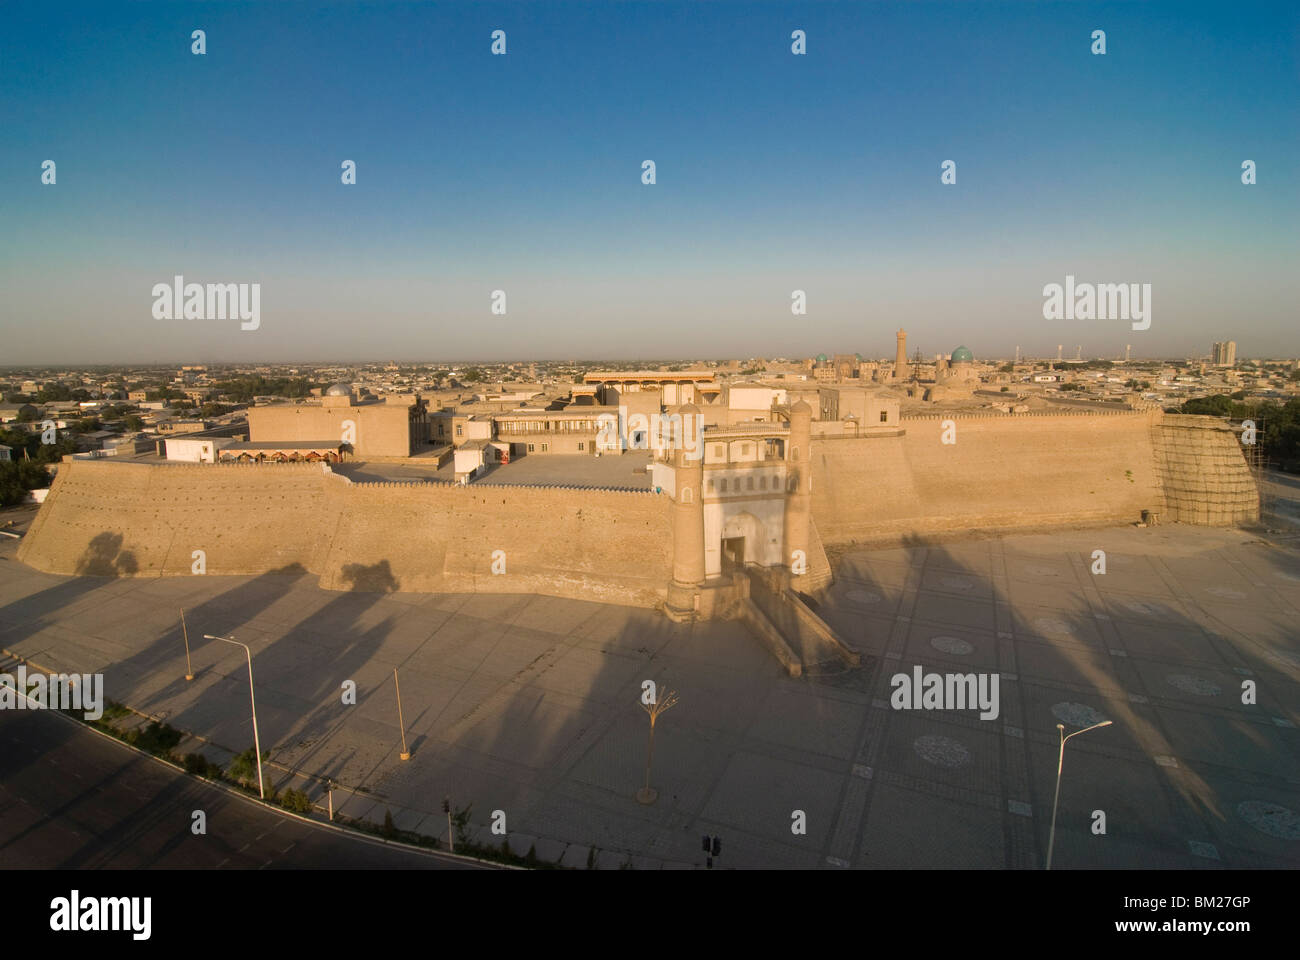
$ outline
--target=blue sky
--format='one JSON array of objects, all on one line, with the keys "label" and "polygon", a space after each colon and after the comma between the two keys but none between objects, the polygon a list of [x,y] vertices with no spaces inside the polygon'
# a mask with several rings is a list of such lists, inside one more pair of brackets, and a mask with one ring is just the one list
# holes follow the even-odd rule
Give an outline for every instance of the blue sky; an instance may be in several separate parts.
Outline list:
[{"label": "blue sky", "polygon": [[[889,357],[900,324],[927,355],[965,344],[980,357],[1083,347],[1085,355],[1194,356],[1230,336],[1244,355],[1298,355],[1300,16],[1296,4],[452,3],[63,4],[56,1],[0,9],[0,364],[247,360],[744,357],[846,352]],[[1136,333],[1123,321],[1044,321],[1041,288],[1069,274],[1083,281],[1152,283],[1153,325]],[[155,321],[150,288],[178,273],[195,282],[260,282],[262,326],[246,333],[229,321]],[[507,316],[489,313],[491,290],[507,291]],[[808,316],[790,315],[793,289],[807,291]],[[808,55],[792,56],[790,32],[806,30]],[[508,54],[490,55],[492,30],[506,30]],[[1106,30],[1107,55],[1090,54],[1091,30]],[[1240,184],[1242,160],[1257,161],[1258,184]],[[340,184],[341,161],[357,162],[357,185]],[[206,30],[207,54],[191,54],[191,30]],[[40,184],[42,160],[57,162],[57,184]],[[957,162],[957,184],[940,184],[940,163]],[[657,184],[640,183],[644,159],[656,161]]]}]

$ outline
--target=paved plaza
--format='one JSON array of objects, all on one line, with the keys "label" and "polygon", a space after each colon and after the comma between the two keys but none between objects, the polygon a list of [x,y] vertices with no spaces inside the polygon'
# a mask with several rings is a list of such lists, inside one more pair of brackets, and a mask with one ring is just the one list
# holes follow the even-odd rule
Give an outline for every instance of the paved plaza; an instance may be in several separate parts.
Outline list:
[{"label": "paved plaza", "polygon": [[[700,835],[722,836],[721,867],[1041,867],[1046,854],[1057,757],[1057,722],[1073,731],[1105,717],[1115,723],[1071,740],[1066,751],[1054,867],[1300,868],[1300,550],[1241,531],[1166,526],[1013,537],[848,553],[818,612],[864,654],[860,671],[793,680],[737,622],[674,625],[653,611],[544,597],[341,593],[320,590],[311,574],[151,579],[69,578],[38,573],[15,561],[16,541],[0,539],[0,647],[47,669],[105,673],[106,696],[196,734],[222,759],[253,744],[243,652],[201,635],[230,635],[252,646],[261,739],[285,783],[332,777],[343,813],[380,820],[388,809],[399,827],[446,836],[443,796],[464,807],[484,840],[493,810],[505,811],[511,848],[573,866],[632,867],[701,867]],[[1000,716],[982,721],[976,712],[891,710],[889,677],[919,664],[927,671],[996,673],[1000,680]],[[681,702],[658,720],[652,780],[660,799],[651,807],[634,800],[644,775],[648,721],[638,701],[644,679],[677,690]],[[401,761],[393,669],[398,668],[410,761]],[[196,678],[187,684],[179,613],[185,608]],[[340,702],[347,680],[357,683],[357,705]],[[1106,553],[1106,574],[1091,573],[1096,549]],[[1255,683],[1256,703],[1242,704],[1243,682]],[[1105,812],[1106,834],[1093,834],[1094,811]],[[806,834],[793,833],[795,810],[806,816]]]}]

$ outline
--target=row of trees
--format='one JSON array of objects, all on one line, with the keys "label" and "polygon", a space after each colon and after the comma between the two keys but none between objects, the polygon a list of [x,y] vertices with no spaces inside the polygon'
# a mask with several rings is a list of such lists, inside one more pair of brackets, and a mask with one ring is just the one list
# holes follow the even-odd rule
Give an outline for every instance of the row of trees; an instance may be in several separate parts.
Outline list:
[{"label": "row of trees", "polygon": [[1253,419],[1260,429],[1257,440],[1261,444],[1264,457],[1286,472],[1300,473],[1300,398],[1293,398],[1283,403],[1275,401],[1245,401],[1243,393],[1190,399],[1171,412],[1177,413],[1218,416],[1240,420]]},{"label": "row of trees", "polygon": [[267,378],[261,375],[247,375],[215,383],[214,387],[220,394],[225,395],[240,403],[251,403],[256,396],[273,396],[289,398],[301,398],[309,396],[313,388],[321,386],[307,378],[301,377],[288,378],[284,377]]},{"label": "row of trees", "polygon": [[33,461],[43,464],[58,462],[64,455],[76,452],[76,441],[69,431],[57,431],[57,442],[50,444],[42,444],[40,434],[32,434],[0,427],[0,444],[11,447],[14,461],[25,459],[24,454]]}]

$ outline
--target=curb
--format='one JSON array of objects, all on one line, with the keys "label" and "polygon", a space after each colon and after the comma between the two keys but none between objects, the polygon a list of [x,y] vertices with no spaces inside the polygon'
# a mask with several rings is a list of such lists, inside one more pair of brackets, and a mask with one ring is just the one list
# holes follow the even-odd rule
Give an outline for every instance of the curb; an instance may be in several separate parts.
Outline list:
[{"label": "curb", "polygon": [[[329,830],[353,839],[421,854],[436,859],[442,859],[477,865],[490,869],[528,871],[525,867],[499,863],[465,855],[433,850],[399,841],[376,837],[332,822],[320,820],[277,807],[227,784],[190,774],[178,765],[139,748],[61,711],[43,708],[38,706],[31,709],[57,716],[110,742],[171,769],[186,778],[206,784],[257,808],[319,828]],[[14,657],[24,664],[41,667],[32,661]],[[32,699],[25,691],[16,691],[30,703]],[[0,649],[7,656],[14,656],[11,651]]]}]

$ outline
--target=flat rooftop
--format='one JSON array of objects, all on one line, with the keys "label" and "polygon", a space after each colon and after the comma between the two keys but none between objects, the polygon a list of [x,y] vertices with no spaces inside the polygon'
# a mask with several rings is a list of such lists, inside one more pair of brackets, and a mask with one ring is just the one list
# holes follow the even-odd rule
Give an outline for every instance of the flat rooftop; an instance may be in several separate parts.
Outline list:
[{"label": "flat rooftop", "polygon": [[[644,470],[652,460],[646,451],[631,451],[625,454],[581,455],[536,454],[512,458],[508,465],[494,464],[470,485],[499,484],[529,486],[568,486],[644,490],[652,489],[649,473]],[[353,461],[330,466],[332,470],[357,482],[376,481],[402,481],[455,482],[454,464],[450,461],[439,469],[414,464]]]}]

